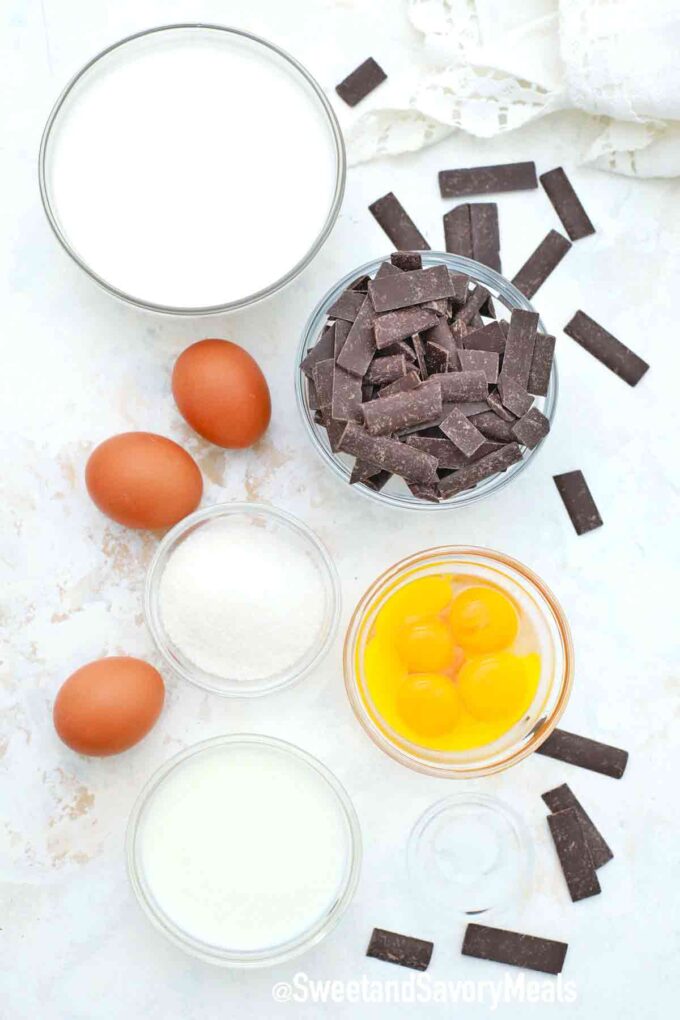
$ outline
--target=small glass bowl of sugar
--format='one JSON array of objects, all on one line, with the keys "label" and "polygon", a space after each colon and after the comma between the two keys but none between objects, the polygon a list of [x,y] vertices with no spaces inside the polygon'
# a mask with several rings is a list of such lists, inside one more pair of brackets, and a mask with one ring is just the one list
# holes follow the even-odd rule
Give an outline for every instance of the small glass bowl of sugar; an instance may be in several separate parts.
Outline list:
[{"label": "small glass bowl of sugar", "polygon": [[146,581],[144,602],[146,622],[163,659],[175,672],[193,684],[224,696],[245,697],[262,695],[290,685],[309,672],[327,653],[336,631],[340,613],[340,584],[332,559],[318,537],[302,522],[282,510],[258,504],[224,503],[190,514],[164,537],[149,568]]}]

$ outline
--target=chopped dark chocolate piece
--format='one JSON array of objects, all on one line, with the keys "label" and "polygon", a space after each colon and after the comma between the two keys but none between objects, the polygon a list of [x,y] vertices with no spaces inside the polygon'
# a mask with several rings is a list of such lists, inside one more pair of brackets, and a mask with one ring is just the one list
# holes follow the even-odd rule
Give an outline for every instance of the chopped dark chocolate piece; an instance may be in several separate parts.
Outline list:
[{"label": "chopped dark chocolate piece", "polygon": [[335,362],[331,357],[317,363],[313,369],[313,380],[316,392],[318,406],[320,410],[330,410],[332,401],[333,383],[333,378],[335,366]]},{"label": "chopped dark chocolate piece", "polygon": [[456,403],[466,401],[485,401],[487,396],[488,388],[486,377],[483,371],[458,371],[440,375],[439,380],[443,401]]},{"label": "chopped dark chocolate piece", "polygon": [[512,426],[512,434],[518,441],[529,449],[534,449],[550,431],[550,422],[536,407],[532,408]]},{"label": "chopped dark chocolate piece", "polygon": [[379,468],[374,465],[364,461],[356,459],[349,480],[350,485],[360,483],[364,483],[369,479],[381,473]]},{"label": "chopped dark chocolate piece", "polygon": [[[456,314],[454,321],[469,324],[473,323],[481,308],[490,296],[488,290],[479,284],[468,295],[465,302]],[[484,325],[480,320],[480,326]]]},{"label": "chopped dark chocolate piece", "polygon": [[433,943],[425,940],[399,934],[382,929],[374,928],[366,954],[367,956],[425,972],[430,962],[433,950]]},{"label": "chopped dark chocolate piece", "polygon": [[526,389],[532,362],[538,322],[538,314],[522,309],[513,309],[511,316],[506,342],[502,368],[500,375],[502,379],[514,382],[516,386]]},{"label": "chopped dark chocolate piece", "polygon": [[591,234],[595,233],[595,229],[573,188],[563,168],[559,167],[540,175],[539,180],[562,223],[571,241],[575,241]]},{"label": "chopped dark chocolate piece", "polygon": [[485,441],[485,437],[460,410],[454,407],[440,425],[441,431],[463,452],[466,457],[472,456]]},{"label": "chopped dark chocolate piece", "polygon": [[506,470],[514,463],[522,459],[521,447],[516,443],[510,443],[490,453],[479,460],[462,467],[439,483],[440,496],[450,497],[475,486],[480,482],[498,473]]},{"label": "chopped dark chocolate piece", "polygon": [[367,430],[372,436],[391,435],[402,429],[432,421],[441,413],[442,407],[441,391],[439,386],[422,385],[416,389],[378,398],[363,406],[363,415]]},{"label": "chopped dark chocolate piece", "polygon": [[439,468],[454,469],[461,467],[468,463],[468,459],[449,439],[417,435],[407,437],[406,443],[437,458]]},{"label": "chopped dark chocolate piece", "polygon": [[380,279],[386,276],[392,276],[400,274],[402,270],[390,261],[388,262],[382,262],[375,275],[375,279]]},{"label": "chopped dark chocolate piece", "polygon": [[436,265],[429,268],[404,273],[379,279],[377,275],[375,279],[369,283],[368,290],[376,312],[383,312],[424,303],[430,300],[454,295],[454,286],[445,265]]},{"label": "chopped dark chocolate piece", "polygon": [[373,58],[369,57],[335,87],[336,92],[343,101],[351,107],[355,106],[387,78],[386,74]]},{"label": "chopped dark chocolate piece", "polygon": [[400,250],[393,253],[390,257],[390,262],[402,271],[411,271],[422,268],[422,258],[420,253]]},{"label": "chopped dark chocolate piece", "polygon": [[[446,373],[449,369],[451,358],[451,354],[449,350],[434,342],[428,341],[425,345],[425,362],[428,375],[433,374]],[[458,358],[457,351],[454,357]]]},{"label": "chopped dark chocolate piece", "polygon": [[310,410],[316,411],[320,410],[320,406],[314,382],[312,378],[305,379],[307,390],[307,400]]},{"label": "chopped dark chocolate piece", "polygon": [[421,331],[422,338],[426,345],[430,343],[435,344],[439,347],[447,351],[449,355],[449,367],[452,371],[459,367],[459,363],[458,354],[459,344],[452,332],[449,323],[441,318],[436,325],[429,329]]},{"label": "chopped dark chocolate piece", "polygon": [[605,840],[567,784],[566,783],[540,795],[552,813],[559,813],[571,807],[576,813],[595,868],[598,869],[612,859],[614,855]]},{"label": "chopped dark chocolate piece", "polygon": [[341,451],[368,461],[409,481],[430,484],[437,480],[437,460],[422,451],[417,450],[398,440],[370,435],[366,430],[352,423],[346,425],[339,444]]},{"label": "chopped dark chocolate piece", "polygon": [[363,480],[362,484],[375,492],[379,492],[392,477],[392,473],[386,470],[382,470],[375,474]]},{"label": "chopped dark chocolate piece", "polygon": [[332,379],[332,392],[331,415],[333,419],[340,421],[353,421],[361,424],[363,418],[361,409],[362,405],[362,380],[346,371],[336,363]]},{"label": "chopped dark chocolate piece", "polygon": [[422,500],[429,502],[438,503],[440,499],[437,485],[425,485],[418,483],[407,483],[407,486],[413,495]]},{"label": "chopped dark chocolate piece", "polygon": [[554,357],[555,337],[542,333],[537,333],[535,343],[533,357],[527,387],[529,393],[540,396],[547,395]]},{"label": "chopped dark chocolate piece", "polygon": [[492,411],[485,410],[470,417],[476,428],[489,438],[505,443],[513,443],[515,439],[513,432],[513,423],[506,421]]},{"label": "chopped dark chocolate piece", "polygon": [[482,350],[472,350],[467,348],[459,351],[459,359],[462,371],[482,371],[485,375],[488,384],[493,384],[498,380],[499,362],[499,355],[497,352]]},{"label": "chopped dark chocolate piece", "polygon": [[470,281],[470,278],[464,274],[456,273],[449,269],[449,273],[453,287],[454,292],[451,298],[452,303],[458,306],[462,306],[467,299]]},{"label": "chopped dark chocolate piece", "polygon": [[439,181],[441,196],[445,198],[460,196],[490,194],[494,193],[538,188],[534,162],[517,162],[505,164],[439,171]]},{"label": "chopped dark chocolate piece", "polygon": [[365,298],[361,292],[352,290],[345,290],[330,307],[327,313],[328,317],[353,322],[356,318]]},{"label": "chopped dark chocolate piece", "polygon": [[411,339],[416,356],[417,365],[420,373],[421,379],[426,380],[428,377],[428,371],[426,362],[424,345],[418,334],[414,334]]},{"label": "chopped dark chocolate piece", "polygon": [[391,241],[398,249],[408,251],[429,250],[430,246],[418,229],[394,194],[390,192],[374,202],[369,206],[369,210]]},{"label": "chopped dark chocolate piece", "polygon": [[362,274],[349,284],[347,289],[358,291],[365,293],[367,292],[367,287],[370,277],[366,274]]},{"label": "chopped dark chocolate piece", "polygon": [[647,371],[649,367],[647,363],[582,311],[577,311],[563,331],[614,373],[631,386],[635,386]]},{"label": "chopped dark chocolate piece", "polygon": [[327,433],[330,447],[333,453],[339,453],[339,446],[346,424],[345,422],[333,420],[330,416],[330,414],[326,414],[322,423]]},{"label": "chopped dark chocolate piece", "polygon": [[445,243],[445,250],[450,253],[457,254],[466,258],[473,259],[472,237],[470,211],[470,205],[466,203],[453,208],[443,216]]},{"label": "chopped dark chocolate piece", "polygon": [[541,286],[563,258],[571,247],[571,243],[557,231],[551,230],[512,279],[512,283],[528,298],[532,298]]},{"label": "chopped dark chocolate piece", "polygon": [[376,348],[373,326],[373,321],[375,315],[370,297],[366,296],[358,314],[352,325],[349,333],[337,360],[339,366],[352,374],[360,377],[364,376],[375,354]]},{"label": "chopped dark chocolate piece", "polygon": [[518,384],[514,378],[500,378],[498,390],[503,406],[517,418],[519,418],[527,414],[534,402],[534,398],[522,387]]},{"label": "chopped dark chocolate piece", "polygon": [[429,309],[437,313],[438,316],[443,317],[448,315],[450,298],[444,298],[425,302],[422,307]]},{"label": "chopped dark chocolate piece", "polygon": [[503,405],[497,389],[489,393],[487,397],[487,403],[490,409],[497,415],[506,422],[511,423],[515,421],[517,417]]},{"label": "chopped dark chocolate piece", "polygon": [[568,948],[566,943],[507,930],[471,923],[467,925],[462,948],[463,955],[520,967],[555,975],[561,973]]},{"label": "chopped dark chocolate piece", "polygon": [[[500,273],[501,269],[499,228],[498,219],[498,207],[496,203],[474,203],[469,205],[473,258],[477,261]],[[493,315],[493,308],[489,314]]]},{"label": "chopped dark chocolate piece", "polygon": [[494,321],[485,325],[478,329],[470,330],[465,334],[463,341],[463,346],[471,349],[495,352],[501,354],[504,352],[506,344],[506,338],[499,322]]},{"label": "chopped dark chocolate piece", "polygon": [[[488,400],[479,400],[477,401],[463,401],[455,403],[455,406],[464,414],[471,419],[474,415],[479,415],[487,411],[488,407]],[[446,405],[451,409],[454,405],[453,403]]]},{"label": "chopped dark chocolate piece", "polygon": [[404,377],[396,380],[394,382],[384,386],[379,391],[379,397],[385,397],[397,393],[404,392],[418,388],[421,383],[419,377],[415,371],[409,371]]},{"label": "chopped dark chocolate piece", "polygon": [[439,321],[439,317],[433,310],[418,306],[412,306],[388,312],[375,316],[374,323],[375,340],[377,348],[381,350],[401,339],[405,339],[422,330],[431,328]]},{"label": "chopped dark chocolate piece", "polygon": [[351,322],[340,319],[334,322],[334,346],[333,355],[337,361],[337,359],[351,329]]},{"label": "chopped dark chocolate piece", "polygon": [[312,349],[308,351],[300,366],[305,375],[311,379],[314,367],[318,362],[333,357],[334,351],[335,324],[329,324],[323,331],[317,343]]},{"label": "chopped dark chocolate piece", "polygon": [[453,322],[449,323],[452,337],[457,347],[464,346],[464,339],[472,331],[468,325],[461,320],[456,320],[455,317]]},{"label": "chopped dark chocolate piece", "polygon": [[601,889],[590,852],[576,811],[571,807],[548,816],[547,820],[571,899],[576,902],[600,893]]},{"label": "chopped dark chocolate piece", "polygon": [[407,362],[406,357],[402,354],[374,358],[370,365],[364,378],[367,381],[376,385],[380,386],[388,384],[406,375],[407,371]]},{"label": "chopped dark chocolate piece", "polygon": [[628,759],[628,752],[561,729],[555,729],[541,746],[537,749],[536,753],[615,778],[620,779],[625,771]]},{"label": "chopped dark chocolate piece", "polygon": [[601,527],[603,522],[583,474],[580,470],[576,470],[558,475],[553,478],[561,498],[577,534],[581,535]]}]

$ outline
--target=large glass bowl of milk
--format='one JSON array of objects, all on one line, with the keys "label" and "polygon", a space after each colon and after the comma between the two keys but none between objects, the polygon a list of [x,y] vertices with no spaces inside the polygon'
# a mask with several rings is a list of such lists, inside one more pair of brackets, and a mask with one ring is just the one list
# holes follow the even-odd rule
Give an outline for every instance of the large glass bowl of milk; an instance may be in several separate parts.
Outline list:
[{"label": "large glass bowl of milk", "polygon": [[326,240],[337,217],[344,192],[346,160],[341,132],[332,107],[319,85],[300,63],[273,44],[241,30],[209,25],[174,25],[152,29],[117,42],[89,62],[66,87],[50,113],[40,146],[39,169],[41,196],[50,225],[66,252],[96,281],[116,296],[148,309],[175,314],[206,314],[242,308],[281,289],[306,267]]},{"label": "large glass bowl of milk", "polygon": [[192,955],[217,965],[247,968],[268,966],[293,958],[319,942],[335,926],[350,903],[358,881],[361,855],[361,838],[358,820],[350,799],[339,781],[321,762],[294,745],[268,736],[235,734],[214,738],[189,747],[175,756],[150,778],[132,811],[127,834],[128,873],[134,890],[146,915],[167,938]]}]

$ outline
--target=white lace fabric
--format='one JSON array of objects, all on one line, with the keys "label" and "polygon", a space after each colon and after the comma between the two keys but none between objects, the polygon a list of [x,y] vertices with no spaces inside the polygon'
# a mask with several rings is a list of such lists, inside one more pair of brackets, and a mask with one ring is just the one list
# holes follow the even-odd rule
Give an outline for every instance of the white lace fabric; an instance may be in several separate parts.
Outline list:
[{"label": "white lace fabric", "polygon": [[557,111],[576,110],[592,122],[587,147],[578,155],[583,163],[619,173],[642,176],[680,176],[680,0],[400,0],[417,35],[418,61],[403,72],[389,70],[389,88],[377,91],[362,111],[359,107],[346,132],[351,163],[423,148],[457,129],[478,137],[490,138]]}]

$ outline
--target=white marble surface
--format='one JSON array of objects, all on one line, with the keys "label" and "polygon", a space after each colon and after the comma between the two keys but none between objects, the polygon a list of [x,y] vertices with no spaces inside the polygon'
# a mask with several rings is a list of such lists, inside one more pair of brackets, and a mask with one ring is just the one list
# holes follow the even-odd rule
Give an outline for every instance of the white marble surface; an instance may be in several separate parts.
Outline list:
[{"label": "white marble surface", "polygon": [[[160,431],[185,444],[204,470],[205,505],[226,499],[264,500],[296,513],[316,529],[334,555],[342,578],[343,622],[367,584],[394,559],[436,543],[461,542],[499,547],[535,567],[560,597],[573,627],[578,673],[564,726],[630,749],[630,766],[620,783],[537,756],[503,775],[468,785],[498,794],[525,816],[536,844],[535,888],[522,913],[504,919],[509,926],[570,941],[565,978],[576,983],[577,1004],[551,1007],[575,1017],[649,1017],[669,1014],[678,998],[678,625],[678,383],[677,287],[680,274],[680,181],[637,181],[573,168],[571,154],[581,126],[577,118],[554,117],[491,144],[456,135],[416,155],[363,165],[350,172],[342,215],[328,244],[306,274],[271,302],[227,319],[166,319],[124,306],[96,288],[56,247],[39,204],[35,162],[41,128],[56,92],[85,59],[115,38],[156,23],[198,18],[246,26],[290,47],[329,88],[370,52],[390,68],[418,56],[418,38],[401,16],[398,0],[179,1],[171,0],[6,0],[2,10],[3,144],[2,231],[2,476],[1,523],[3,653],[0,683],[0,1016],[5,1020],[82,1020],[299,1017],[449,1016],[452,1004],[273,1004],[271,986],[302,970],[312,978],[410,982],[412,974],[362,956],[373,925],[436,938],[431,979],[503,982],[505,968],[460,957],[461,918],[441,924],[420,912],[405,878],[406,835],[424,807],[460,786],[405,771],[376,750],[356,724],[343,694],[339,638],[324,664],[297,688],[261,701],[241,703],[199,693],[167,675],[167,707],[153,733],[134,751],[113,760],[87,760],[62,747],[51,728],[51,704],[59,684],[75,667],[98,656],[125,652],[157,660],[140,612],[143,576],[158,536],[127,532],[102,518],[86,497],[81,474],[89,449],[109,434],[135,428]],[[305,317],[321,292],[353,265],[390,249],[365,207],[393,188],[434,245],[441,243],[441,212],[434,171],[445,166],[506,159],[535,157],[541,170],[565,162],[598,229],[595,237],[578,242],[535,301],[549,327],[558,333],[577,306],[591,312],[652,364],[638,389],[629,389],[565,337],[559,339],[561,393],[554,433],[525,475],[497,497],[464,511],[422,516],[380,508],[335,483],[307,444],[292,400],[293,355]],[[307,956],[269,972],[223,972],[187,958],[150,929],[127,886],[122,850],[126,819],[139,786],[156,767],[188,742],[239,729],[270,733],[298,742],[337,772],[353,799],[364,829],[365,861],[357,896],[338,930]],[[169,395],[170,366],[186,344],[205,335],[231,338],[254,352],[271,382],[274,410],[270,432],[257,449],[229,454],[198,441],[180,419]],[[591,811],[617,856],[602,872],[603,895],[575,905],[569,901],[547,833],[540,792],[566,780]],[[510,275],[556,219],[541,192],[503,196],[500,201],[504,264]],[[603,529],[577,539],[557,497],[551,475],[582,467],[606,521]],[[509,1002],[498,1007],[501,1016],[548,1015],[549,1007]],[[490,1011],[488,1000],[464,1008],[470,1016]]]}]

